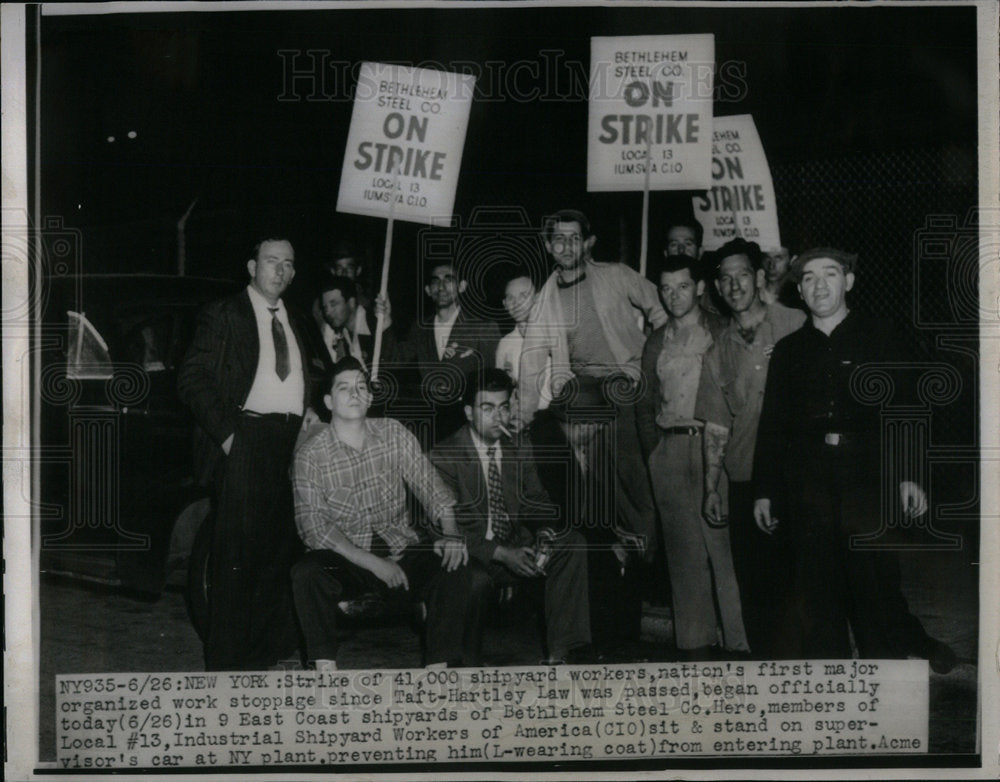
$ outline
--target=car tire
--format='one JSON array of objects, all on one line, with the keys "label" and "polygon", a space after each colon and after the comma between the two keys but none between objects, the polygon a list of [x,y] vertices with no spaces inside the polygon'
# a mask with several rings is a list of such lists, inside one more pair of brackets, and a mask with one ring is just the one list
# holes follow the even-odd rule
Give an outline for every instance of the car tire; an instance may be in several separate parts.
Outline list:
[{"label": "car tire", "polygon": [[210,515],[201,525],[195,537],[188,563],[187,584],[185,595],[188,614],[194,628],[203,642],[207,639],[209,620],[209,599],[211,587],[211,565],[212,519]]}]

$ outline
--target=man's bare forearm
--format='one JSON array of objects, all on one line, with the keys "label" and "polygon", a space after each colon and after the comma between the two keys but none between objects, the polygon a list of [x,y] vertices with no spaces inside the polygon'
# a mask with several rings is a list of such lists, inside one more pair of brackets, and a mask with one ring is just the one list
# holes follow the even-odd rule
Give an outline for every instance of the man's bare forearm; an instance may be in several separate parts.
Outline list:
[{"label": "man's bare forearm", "polygon": [[705,466],[704,475],[704,487],[706,492],[717,490],[720,475],[725,455],[725,450],[729,437],[729,428],[710,422],[706,422],[704,433],[704,442],[703,449]]}]

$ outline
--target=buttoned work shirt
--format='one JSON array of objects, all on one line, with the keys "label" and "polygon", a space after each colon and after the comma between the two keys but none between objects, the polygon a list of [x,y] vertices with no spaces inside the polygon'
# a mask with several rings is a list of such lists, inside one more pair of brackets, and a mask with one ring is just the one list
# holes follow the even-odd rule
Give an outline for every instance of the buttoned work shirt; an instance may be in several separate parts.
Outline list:
[{"label": "buttoned work shirt", "polygon": [[391,559],[399,559],[406,547],[420,541],[407,508],[405,487],[409,487],[432,519],[439,520],[446,509],[454,505],[454,498],[422,451],[416,437],[395,419],[382,418],[365,420],[365,443],[359,451],[339,439],[333,424],[305,443],[295,455],[293,474],[296,526],[305,545],[312,550],[331,548],[330,530],[334,527],[360,548],[370,552],[373,534],[379,535],[389,546]]},{"label": "buttoned work shirt", "polygon": [[694,413],[703,357],[712,343],[712,335],[705,324],[701,321],[682,329],[675,329],[669,324],[664,331],[662,348],[657,359],[656,368],[660,391],[659,408],[656,415],[656,423],[662,428],[695,424]]},{"label": "buttoned work shirt", "polygon": [[696,418],[728,428],[730,432],[723,464],[731,481],[749,481],[752,476],[754,450],[771,353],[779,340],[801,327],[805,320],[805,314],[776,303],[768,306],[763,320],[756,328],[752,342],[748,343],[740,333],[736,321],[732,319],[706,354],[695,410]]}]

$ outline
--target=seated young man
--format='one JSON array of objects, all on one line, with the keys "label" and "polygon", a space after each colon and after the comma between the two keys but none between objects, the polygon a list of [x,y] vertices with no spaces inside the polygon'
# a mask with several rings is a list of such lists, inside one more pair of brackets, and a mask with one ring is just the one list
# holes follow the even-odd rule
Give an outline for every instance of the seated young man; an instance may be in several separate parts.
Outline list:
[{"label": "seated young man", "polygon": [[[427,665],[456,665],[476,662],[462,644],[467,623],[473,619],[489,582],[468,566],[468,549],[457,533],[453,497],[422,452],[416,438],[397,420],[367,418],[371,397],[367,376],[358,360],[348,356],[334,364],[330,393],[323,398],[332,415],[329,426],[301,446],[295,455],[293,473],[296,525],[307,550],[291,572],[295,605],[306,642],[306,657],[320,669],[336,668],[337,641],[337,602],[367,593],[380,593],[391,599],[426,603]],[[423,543],[407,510],[406,486],[417,496],[430,518],[443,532],[431,544]]]},{"label": "seated young man", "polygon": [[[513,383],[504,370],[493,368],[481,373],[472,372],[467,379],[463,410],[468,424],[438,445],[431,453],[432,462],[457,498],[456,518],[467,543],[473,569],[487,574],[492,585],[505,586],[536,578],[544,578],[546,635],[550,663],[581,659],[590,643],[587,556],[583,536],[567,527],[565,518],[557,519],[544,512],[554,510],[538,480],[531,462],[521,458],[504,434],[510,418],[510,399]],[[547,560],[542,565],[537,558],[536,539],[544,539],[550,548]],[[534,533],[526,522],[544,519],[547,525]]]}]

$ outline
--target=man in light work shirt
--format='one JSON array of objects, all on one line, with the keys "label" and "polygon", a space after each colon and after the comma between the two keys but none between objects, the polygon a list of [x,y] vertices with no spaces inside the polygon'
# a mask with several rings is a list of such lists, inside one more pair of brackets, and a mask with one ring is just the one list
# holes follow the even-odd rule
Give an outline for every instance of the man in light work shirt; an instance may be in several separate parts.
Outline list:
[{"label": "man in light work shirt", "polygon": [[551,359],[551,391],[555,395],[572,375],[599,379],[614,399],[617,413],[612,431],[616,469],[615,495],[621,521],[644,539],[644,559],[651,561],[656,545],[656,517],[649,479],[642,455],[636,423],[635,402],[638,397],[641,375],[640,363],[645,337],[636,317],[640,315],[655,329],[668,319],[657,297],[655,286],[623,263],[596,263],[590,255],[597,239],[586,216],[577,210],[563,210],[545,219],[542,238],[556,268],[540,290],[537,315],[528,325],[521,357],[518,391],[518,424],[527,427],[540,405],[547,362]]},{"label": "man in light work shirt", "polygon": [[728,517],[733,559],[743,604],[743,619],[752,655],[760,659],[769,659],[780,617],[778,606],[789,563],[785,535],[767,537],[754,525],[752,477],[753,454],[770,356],[776,341],[802,326],[806,315],[775,302],[766,306],[761,299],[764,276],[761,251],[757,244],[735,238],[710,256],[716,287],[732,314],[729,323],[706,354],[694,416],[705,421],[704,454],[704,516],[710,524],[724,525]]},{"label": "man in light work shirt", "polygon": [[[367,419],[371,398],[367,376],[357,359],[347,357],[335,364],[330,392],[324,400],[332,412],[331,425],[301,446],[295,455],[293,477],[296,525],[308,551],[291,570],[295,602],[306,643],[307,659],[321,669],[336,667],[337,639],[337,602],[374,591],[393,599],[427,603],[427,665],[475,664],[475,646],[464,647],[465,628],[488,585],[488,579],[467,567],[468,553],[454,517],[454,497],[442,482],[415,438],[401,423],[389,418]],[[414,527],[405,500],[408,486],[443,535],[426,545]]]},{"label": "man in light work shirt", "polygon": [[747,652],[747,644],[741,616],[740,596],[733,569],[728,530],[718,525],[709,525],[702,517],[702,424],[693,417],[704,354],[713,343],[713,334],[722,327],[717,317],[704,312],[697,302],[705,289],[699,262],[691,256],[682,255],[656,259],[652,271],[659,284],[659,293],[670,320],[651,334],[643,351],[643,368],[647,391],[637,407],[640,435],[647,455],[654,496],[660,513],[673,602],[675,643],[684,656],[693,659],[708,659],[717,649],[721,627],[721,648],[728,652]]}]

